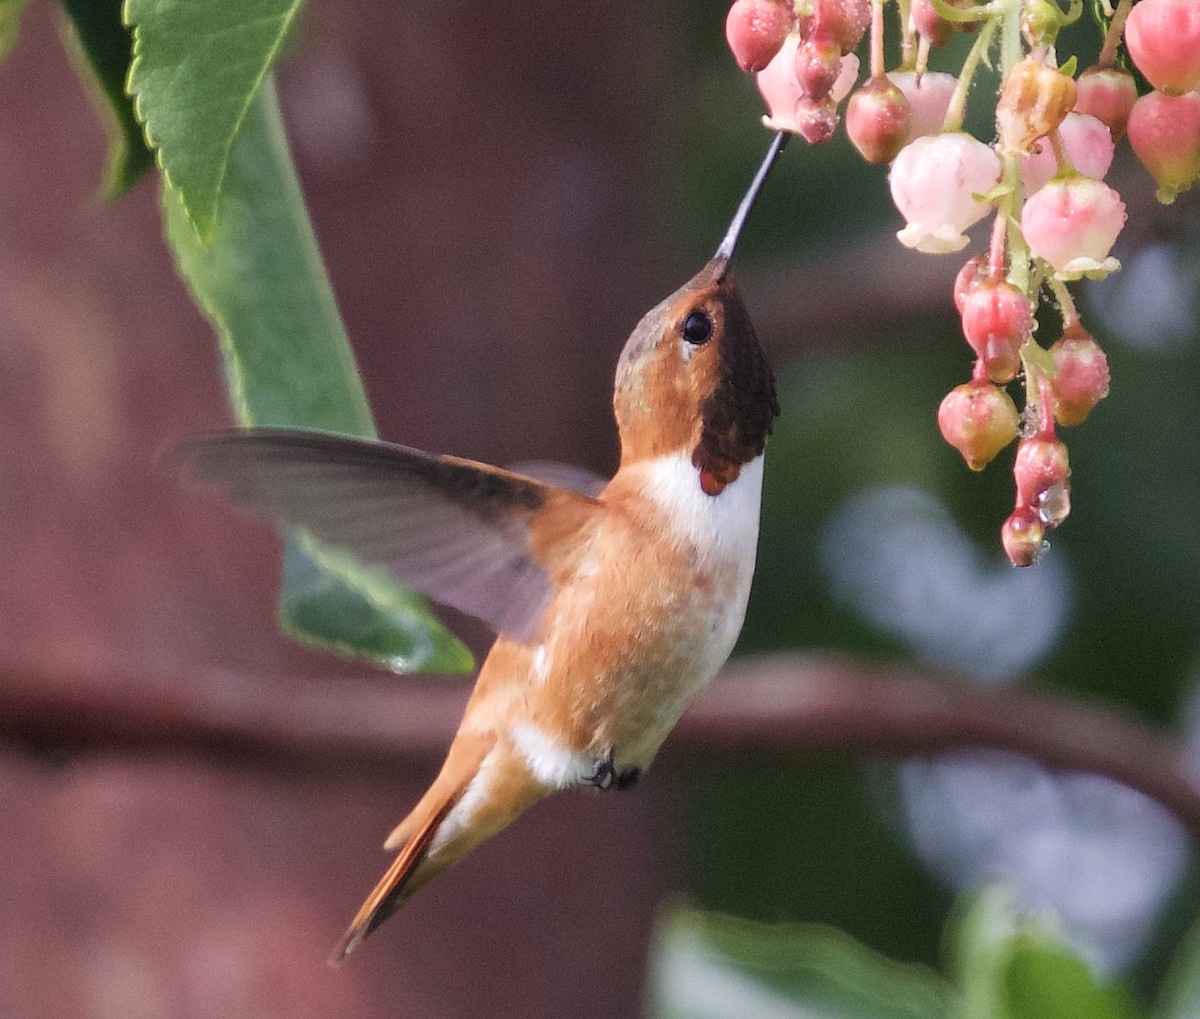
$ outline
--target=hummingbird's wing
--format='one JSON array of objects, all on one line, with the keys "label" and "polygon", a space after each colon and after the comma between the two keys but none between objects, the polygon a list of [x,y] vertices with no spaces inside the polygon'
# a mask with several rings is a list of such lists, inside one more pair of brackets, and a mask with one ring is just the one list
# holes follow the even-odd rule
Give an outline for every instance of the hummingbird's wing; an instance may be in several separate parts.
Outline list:
[{"label": "hummingbird's wing", "polygon": [[548,485],[568,489],[593,498],[599,496],[608,483],[608,479],[596,473],[577,466],[554,461],[523,461],[508,465],[507,470],[533,479]]},{"label": "hummingbird's wing", "polygon": [[347,549],[363,562],[387,568],[401,584],[426,592],[431,598],[482,619],[497,631],[520,642],[532,640],[551,592],[565,577],[580,533],[604,511],[592,496],[466,459],[435,455],[397,445],[318,432],[269,429],[213,432],[184,442],[175,453],[201,480],[222,483],[233,501],[303,529],[325,543]]}]

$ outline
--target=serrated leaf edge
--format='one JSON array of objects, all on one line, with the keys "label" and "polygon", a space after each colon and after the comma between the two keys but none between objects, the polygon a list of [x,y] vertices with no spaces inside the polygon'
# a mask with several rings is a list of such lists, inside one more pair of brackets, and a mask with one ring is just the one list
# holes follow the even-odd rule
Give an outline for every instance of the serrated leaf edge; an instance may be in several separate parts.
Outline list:
[{"label": "serrated leaf edge", "polygon": [[177,193],[188,219],[204,247],[210,247],[215,237],[221,192],[234,144],[254,101],[271,71],[295,20],[306,0],[293,0],[282,17],[282,26],[235,120],[232,129],[223,146],[223,153],[217,177],[217,187],[211,210],[211,221],[206,225],[201,223],[199,210],[195,209],[185,190],[178,187],[164,157],[163,150],[155,138],[149,119],[144,110],[143,97],[135,82],[144,54],[144,42],[140,25],[133,23],[130,11],[132,0],[122,0],[122,21],[133,33],[132,55],[124,86],[126,93],[132,98],[135,116],[142,127],[147,146],[154,154],[155,163],[163,177],[164,185]]}]

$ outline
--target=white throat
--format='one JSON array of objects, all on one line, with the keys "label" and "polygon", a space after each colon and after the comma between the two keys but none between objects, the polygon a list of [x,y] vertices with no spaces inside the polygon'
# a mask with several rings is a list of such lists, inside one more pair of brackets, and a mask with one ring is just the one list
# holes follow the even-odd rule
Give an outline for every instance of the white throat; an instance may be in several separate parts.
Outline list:
[{"label": "white throat", "polygon": [[662,508],[667,526],[681,539],[725,562],[734,561],[746,563],[752,573],[758,537],[764,457],[760,455],[744,466],[738,478],[716,496],[707,495],[700,486],[699,471],[692,463],[689,453],[679,451],[646,461],[638,466],[645,472],[644,493]]}]

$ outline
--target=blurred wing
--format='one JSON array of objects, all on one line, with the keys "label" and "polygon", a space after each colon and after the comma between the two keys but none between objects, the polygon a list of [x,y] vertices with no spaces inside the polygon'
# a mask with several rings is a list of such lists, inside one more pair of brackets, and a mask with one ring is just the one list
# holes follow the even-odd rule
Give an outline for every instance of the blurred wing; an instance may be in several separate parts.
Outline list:
[{"label": "blurred wing", "polygon": [[565,562],[582,529],[602,511],[599,502],[587,496],[491,466],[381,442],[314,432],[266,429],[211,433],[185,442],[175,453],[202,480],[222,483],[233,501],[305,530],[324,543],[345,548],[366,563],[387,568],[401,584],[423,591],[436,600],[484,620],[498,632],[524,643],[535,636],[542,611],[566,568]]},{"label": "blurred wing", "polygon": [[554,461],[523,461],[509,465],[508,470],[528,477],[552,486],[567,489],[594,498],[600,495],[609,482],[604,477],[587,469]]}]

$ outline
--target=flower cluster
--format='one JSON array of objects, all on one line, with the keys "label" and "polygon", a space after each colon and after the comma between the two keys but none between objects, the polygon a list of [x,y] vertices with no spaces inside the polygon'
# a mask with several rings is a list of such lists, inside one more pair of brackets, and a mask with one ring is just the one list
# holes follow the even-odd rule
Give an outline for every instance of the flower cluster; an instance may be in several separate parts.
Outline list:
[{"label": "flower cluster", "polygon": [[[1110,252],[1127,219],[1118,191],[1105,182],[1117,142],[1126,137],[1166,203],[1200,179],[1200,0],[1099,0],[1108,17],[1104,41],[1097,64],[1076,75],[1075,57],[1059,61],[1057,33],[1081,14],[1081,0],[1064,10],[1048,0],[734,0],[726,24],[727,39],[742,69],[755,72],[768,112],[767,127],[795,132],[814,144],[831,138],[844,100],[847,136],[866,161],[889,165],[890,193],[906,224],[896,235],[902,244],[924,253],[951,253],[968,247],[967,229],[991,216],[989,249],[970,258],[958,274],[954,294],[965,339],[976,359],[971,379],[948,393],[937,412],[940,430],[973,470],[981,470],[1015,440],[1015,508],[1002,527],[1002,545],[1015,565],[1033,564],[1045,545],[1045,534],[1065,521],[1070,509],[1068,455],[1055,427],[1078,425],[1108,392],[1109,372],[1104,352],[1082,324],[1067,284],[1082,278],[1100,279],[1121,267]],[[963,130],[967,97],[979,65],[987,60],[1002,71],[992,138],[979,139]],[[975,34],[958,75],[928,69],[930,54],[960,32]],[[900,67],[888,72],[884,62],[885,7],[892,3],[900,36]],[[1062,333],[1047,347],[1037,341],[1037,316],[1043,304],[1056,310]],[[855,48],[868,35],[869,71],[860,85]],[[1153,89],[1140,97],[1134,75],[1120,63],[1122,49]],[[1011,384],[1023,390],[1023,412],[1006,389]]]}]

